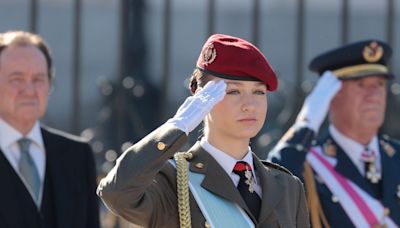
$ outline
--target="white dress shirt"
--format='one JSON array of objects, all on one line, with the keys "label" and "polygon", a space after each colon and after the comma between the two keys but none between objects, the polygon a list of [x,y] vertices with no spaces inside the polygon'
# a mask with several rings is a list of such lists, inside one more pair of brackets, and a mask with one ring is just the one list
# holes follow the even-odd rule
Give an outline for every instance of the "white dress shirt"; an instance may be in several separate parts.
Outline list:
[{"label": "white dress shirt", "polygon": [[376,135],[372,138],[368,145],[363,145],[349,138],[340,132],[331,124],[329,127],[329,131],[332,137],[336,142],[344,151],[354,164],[357,168],[363,177],[365,174],[364,167],[365,163],[361,159],[361,153],[367,148],[373,151],[375,156],[375,166],[377,170],[381,170],[380,155],[378,139]]},{"label": "white dress shirt", "polygon": [[262,198],[262,191],[258,175],[254,172],[254,168],[252,152],[250,147],[249,146],[248,151],[244,158],[240,160],[237,160],[226,153],[218,149],[212,145],[203,137],[200,142],[200,144],[218,163],[225,171],[232,180],[235,186],[239,186],[238,185],[240,178],[240,176],[234,173],[233,172],[234,167],[238,161],[244,161],[248,163],[251,167],[254,178],[255,176],[254,186],[253,186],[256,193]]},{"label": "white dress shirt", "polygon": [[[1,150],[4,155],[21,179],[26,186],[28,186],[24,179],[20,174],[18,166],[21,154],[20,153],[20,149],[17,142],[20,139],[24,137],[21,133],[14,128],[2,119],[0,117],[0,146]],[[32,141],[29,148],[29,152],[38,171],[39,176],[41,181],[39,196],[39,208],[42,200],[44,179],[45,173],[45,166],[46,160],[45,149],[43,139],[40,128],[39,122],[36,122],[31,130],[25,137]]]}]

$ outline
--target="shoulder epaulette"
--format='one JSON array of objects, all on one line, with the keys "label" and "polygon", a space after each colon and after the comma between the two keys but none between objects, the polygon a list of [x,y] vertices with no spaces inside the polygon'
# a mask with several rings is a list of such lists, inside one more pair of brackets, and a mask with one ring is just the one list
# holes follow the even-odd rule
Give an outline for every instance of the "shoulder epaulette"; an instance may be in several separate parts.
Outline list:
[{"label": "shoulder epaulette", "polygon": [[276,169],[287,173],[291,175],[293,175],[288,169],[278,164],[271,162],[263,160],[261,162],[266,166],[270,168]]},{"label": "shoulder epaulette", "polygon": [[388,142],[395,144],[397,144],[396,147],[397,145],[400,146],[400,140],[396,139],[393,138],[385,134],[383,136],[382,134],[382,139]]},{"label": "shoulder epaulette", "polygon": [[380,142],[380,146],[383,148],[384,152],[390,157],[397,156],[399,156],[395,154],[397,154],[397,150],[399,150],[400,146],[399,141],[391,138],[389,136],[385,135],[383,135],[380,139],[379,144]]}]

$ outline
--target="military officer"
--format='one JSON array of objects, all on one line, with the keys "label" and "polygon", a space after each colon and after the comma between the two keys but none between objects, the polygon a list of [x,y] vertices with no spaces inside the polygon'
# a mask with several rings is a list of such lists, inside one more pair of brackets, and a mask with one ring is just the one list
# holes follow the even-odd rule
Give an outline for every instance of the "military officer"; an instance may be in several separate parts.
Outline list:
[{"label": "military officer", "polygon": [[[127,150],[118,159],[116,165],[98,186],[98,193],[110,210],[131,222],[146,227],[304,227],[310,227],[303,186],[299,180],[284,168],[272,163],[262,161],[254,154],[249,146],[250,139],[258,133],[264,124],[267,110],[267,92],[277,89],[277,80],[276,75],[264,56],[254,45],[240,38],[221,34],[215,34],[208,38],[203,47],[190,81],[190,89],[193,95],[188,97],[171,119]],[[188,134],[202,122],[204,122],[204,137],[186,152],[178,152],[187,140]]]},{"label": "military officer", "polygon": [[[286,167],[305,181],[308,204],[311,215],[311,226],[316,227],[399,227],[400,220],[400,144],[387,136],[377,133],[384,121],[387,91],[387,80],[393,77],[387,67],[392,52],[390,47],[383,42],[376,40],[366,40],[353,43],[330,50],[318,56],[311,61],[310,66],[311,70],[318,73],[321,77],[313,90],[306,98],[302,108],[295,123],[284,136],[269,155],[269,159]],[[322,138],[318,143],[313,143],[319,134],[319,127],[329,112],[329,127],[327,136]]]}]

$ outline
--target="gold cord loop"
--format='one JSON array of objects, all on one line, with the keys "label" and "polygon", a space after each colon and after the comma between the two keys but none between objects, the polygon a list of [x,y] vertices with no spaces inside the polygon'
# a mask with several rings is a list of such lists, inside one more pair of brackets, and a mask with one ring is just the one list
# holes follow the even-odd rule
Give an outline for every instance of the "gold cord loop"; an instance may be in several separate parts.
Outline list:
[{"label": "gold cord loop", "polygon": [[330,228],[330,226],[328,223],[322,208],[316,187],[315,183],[314,176],[312,169],[308,161],[304,162],[304,170],[303,174],[306,190],[308,207],[310,211],[311,224],[313,228],[319,228],[323,227]]},{"label": "gold cord loop", "polygon": [[174,155],[174,159],[176,163],[177,175],[177,190],[178,202],[178,206],[180,225],[181,228],[191,228],[191,219],[189,199],[189,195],[188,174],[188,164],[187,159],[191,159],[193,157],[192,153],[186,152],[179,152]]}]

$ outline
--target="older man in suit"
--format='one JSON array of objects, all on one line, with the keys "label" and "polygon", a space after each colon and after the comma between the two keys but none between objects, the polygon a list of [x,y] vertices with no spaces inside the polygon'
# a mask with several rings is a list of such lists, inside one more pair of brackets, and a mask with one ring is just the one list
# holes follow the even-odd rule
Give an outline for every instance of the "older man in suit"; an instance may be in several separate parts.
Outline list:
[{"label": "older man in suit", "polygon": [[0,227],[5,228],[95,228],[99,227],[98,204],[95,194],[95,165],[93,155],[89,145],[76,137],[67,134],[41,125],[39,119],[45,114],[52,77],[52,61],[49,49],[41,37],[37,35],[20,31],[13,31],[0,34],[0,178],[2,185],[0,192]]}]

